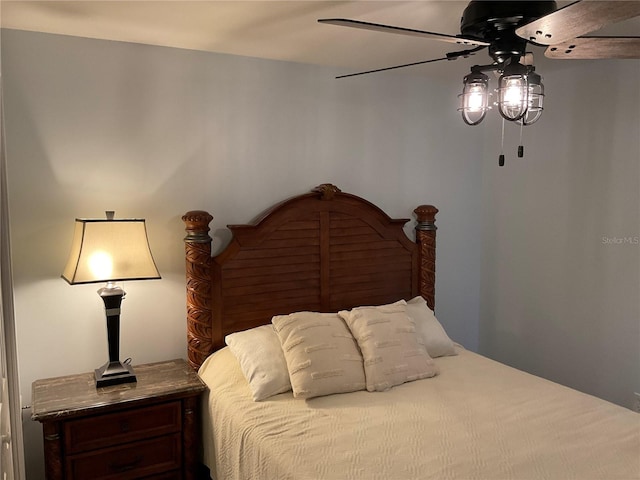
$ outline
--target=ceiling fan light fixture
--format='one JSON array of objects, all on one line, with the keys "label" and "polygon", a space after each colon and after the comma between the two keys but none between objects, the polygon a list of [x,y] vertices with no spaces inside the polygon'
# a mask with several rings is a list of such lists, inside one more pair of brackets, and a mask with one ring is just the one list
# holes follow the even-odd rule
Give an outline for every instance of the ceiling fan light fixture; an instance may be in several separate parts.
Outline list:
[{"label": "ceiling fan light fixture", "polygon": [[[533,54],[526,51],[528,45],[548,45],[545,55],[549,58],[570,59],[640,59],[640,36],[613,36],[591,37],[586,35],[607,25],[640,16],[640,0],[612,2],[604,1],[575,0],[559,9],[556,0],[509,1],[501,0],[470,0],[462,15],[459,34],[454,35],[341,18],[318,19],[320,23],[423,38],[464,45],[467,49],[448,52],[442,57],[339,76],[335,78],[344,78],[460,58],[468,58],[485,47],[493,63],[486,65],[475,65],[464,79],[463,91],[458,96],[459,102],[458,109],[466,125],[477,125],[483,121],[487,111],[495,104],[504,120],[524,126],[534,124],[542,116],[545,93],[542,79],[533,66]],[[484,74],[490,71],[499,75],[495,103],[489,104],[488,77]]]},{"label": "ceiling fan light fixture", "polygon": [[527,75],[527,67],[519,63],[511,63],[504,68],[503,72],[498,81],[497,98],[498,109],[503,118],[509,121],[517,121],[523,118],[527,111],[529,103],[529,85]]},{"label": "ceiling fan light fixture", "polygon": [[478,125],[484,118],[488,109],[490,109],[488,100],[490,95],[488,85],[489,77],[480,71],[473,71],[465,76],[463,82],[463,92],[458,97],[460,100],[460,106],[457,110],[461,112],[464,122],[469,125]]},{"label": "ceiling fan light fixture", "polygon": [[520,120],[523,126],[530,125],[536,122],[540,117],[543,111],[544,93],[544,86],[542,82],[542,77],[534,71],[534,67],[530,67],[530,71],[527,76],[528,86],[528,100],[527,111]]}]

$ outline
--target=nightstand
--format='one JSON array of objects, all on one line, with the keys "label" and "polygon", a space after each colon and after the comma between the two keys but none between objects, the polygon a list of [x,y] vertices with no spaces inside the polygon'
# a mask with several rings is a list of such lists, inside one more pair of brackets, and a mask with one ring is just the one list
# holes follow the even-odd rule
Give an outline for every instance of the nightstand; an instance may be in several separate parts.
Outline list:
[{"label": "nightstand", "polygon": [[207,387],[183,359],[170,361],[134,366],[137,383],[132,383],[96,388],[93,372],[83,374],[40,380],[33,382],[32,418],[43,424],[46,480],[127,480],[140,478],[162,480],[176,479],[195,480],[200,445],[199,424],[199,396]]}]

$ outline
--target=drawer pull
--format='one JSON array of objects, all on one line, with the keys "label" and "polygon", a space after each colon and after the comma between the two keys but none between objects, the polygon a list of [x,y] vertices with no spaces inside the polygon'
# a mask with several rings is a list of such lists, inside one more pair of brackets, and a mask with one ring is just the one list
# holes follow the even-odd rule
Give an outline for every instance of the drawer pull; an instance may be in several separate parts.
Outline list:
[{"label": "drawer pull", "polygon": [[130,425],[128,421],[124,420],[125,421],[121,421],[120,426],[121,432],[125,433],[130,431]]},{"label": "drawer pull", "polygon": [[109,471],[113,473],[121,473],[132,470],[138,467],[142,463],[144,456],[137,456],[131,462],[121,463],[113,462],[109,464]]}]

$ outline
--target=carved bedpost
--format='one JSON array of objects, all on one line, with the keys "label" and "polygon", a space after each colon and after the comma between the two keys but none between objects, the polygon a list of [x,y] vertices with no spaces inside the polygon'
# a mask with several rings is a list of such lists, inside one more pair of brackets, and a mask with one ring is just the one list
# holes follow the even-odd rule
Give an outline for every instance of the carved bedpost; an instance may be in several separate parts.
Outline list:
[{"label": "carved bedpost", "polygon": [[211,310],[210,268],[211,260],[211,238],[208,233],[210,229],[209,224],[213,218],[207,211],[189,211],[182,218],[186,225],[187,236],[185,237],[186,269],[187,313],[188,360],[191,367],[197,370],[205,359],[212,351]]},{"label": "carved bedpost", "polygon": [[417,217],[416,232],[416,242],[419,247],[419,263],[420,281],[419,290],[421,295],[426,301],[428,306],[433,310],[435,309],[435,282],[436,234],[435,215],[439,212],[436,207],[429,205],[422,205],[413,210]]}]

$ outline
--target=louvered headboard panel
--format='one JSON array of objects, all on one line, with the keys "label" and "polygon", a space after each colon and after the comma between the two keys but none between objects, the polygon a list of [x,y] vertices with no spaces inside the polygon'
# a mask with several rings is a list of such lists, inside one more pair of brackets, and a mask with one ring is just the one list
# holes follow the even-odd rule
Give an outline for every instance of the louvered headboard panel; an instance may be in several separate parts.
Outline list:
[{"label": "louvered headboard panel", "polygon": [[207,233],[212,216],[202,211],[190,211],[183,218],[187,226],[186,248],[187,266],[187,312],[189,360],[196,369],[210,353],[224,346],[224,335],[269,323],[273,315],[305,310],[331,312],[363,305],[373,305],[387,303],[422,294],[433,309],[435,274],[435,206],[417,207],[416,243],[410,240],[402,229],[409,219],[391,219],[380,209],[362,198],[341,192],[335,185],[323,184],[307,194],[295,197],[273,207],[252,225],[231,225],[232,240],[222,253],[211,258],[211,240]]},{"label": "louvered headboard panel", "polygon": [[407,238],[401,226],[408,221],[404,219],[390,225],[395,228],[384,227],[376,222],[372,225],[367,222],[368,219],[359,218],[340,212],[332,212],[329,224],[328,247],[328,283],[330,287],[327,301],[324,305],[326,311],[333,311],[363,305],[377,305],[392,302],[402,298],[409,299],[418,294],[418,273],[417,264],[418,258],[416,245]]}]

